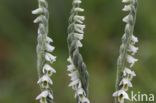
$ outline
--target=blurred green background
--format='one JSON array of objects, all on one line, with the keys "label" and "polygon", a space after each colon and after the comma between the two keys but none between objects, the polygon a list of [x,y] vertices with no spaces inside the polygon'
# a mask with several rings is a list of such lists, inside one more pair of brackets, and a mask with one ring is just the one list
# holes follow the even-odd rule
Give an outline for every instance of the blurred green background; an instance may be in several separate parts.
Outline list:
[{"label": "blurred green background", "polygon": [[[35,97],[40,93],[39,87],[36,82],[38,78],[36,68],[36,43],[37,31],[38,25],[32,23],[36,16],[32,15],[30,12],[38,7],[37,0],[0,0],[0,103],[38,103],[38,101],[35,101]],[[121,0],[83,0],[83,4],[81,5],[85,10],[84,14],[86,17],[85,23],[86,25],[85,34],[85,38],[83,41],[84,46],[81,50],[81,52],[87,65],[90,76],[89,84],[89,97],[92,103],[113,103],[114,99],[113,100],[112,94],[115,89],[116,66],[117,58],[119,53],[119,49],[121,42],[121,37],[124,32],[124,25],[125,25],[122,21],[122,19],[127,13],[121,11],[124,5],[121,2]],[[136,57],[139,59],[139,60],[133,68],[137,75],[133,81],[133,86],[132,90],[136,92],[139,91],[142,93],[151,93],[156,94],[156,48],[156,5],[156,0],[139,0],[139,3],[137,19],[135,30],[135,34],[139,39],[139,43],[137,44],[139,47],[139,51]],[[68,18],[70,14],[71,4],[72,0],[48,0],[49,4],[50,17],[49,32],[49,36],[53,38],[54,41],[53,45],[57,48],[54,53],[57,57],[57,62],[52,66],[57,70],[57,74],[52,77],[54,84],[52,88],[54,92],[54,101],[57,103],[76,103],[74,97],[74,93],[72,89],[68,87],[70,79],[67,75],[66,67],[68,63],[66,61],[68,54],[67,44],[66,42],[67,34]],[[146,101],[141,103],[147,103]]]}]

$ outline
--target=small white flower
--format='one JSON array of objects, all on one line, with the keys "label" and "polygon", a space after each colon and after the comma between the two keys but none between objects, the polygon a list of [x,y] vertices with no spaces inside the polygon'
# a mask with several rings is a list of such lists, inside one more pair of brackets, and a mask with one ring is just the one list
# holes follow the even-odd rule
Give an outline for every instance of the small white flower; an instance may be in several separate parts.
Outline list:
[{"label": "small white flower", "polygon": [[50,76],[54,73],[56,73],[56,70],[49,65],[47,64],[45,64],[43,68],[43,73],[47,73],[48,75],[49,76]]},{"label": "small white flower", "polygon": [[133,35],[132,36],[131,40],[135,43],[138,42],[138,38]]},{"label": "small white flower", "polygon": [[73,3],[74,4],[79,4],[83,1],[79,0],[74,0]]},{"label": "small white flower", "polygon": [[78,39],[78,40],[82,40],[84,36],[84,34],[74,33],[74,37]]},{"label": "small white flower", "polygon": [[130,55],[127,55],[127,62],[130,63],[130,67],[134,67],[133,66],[135,63],[136,61],[137,63],[138,59],[136,59]]},{"label": "small white flower", "polygon": [[[49,85],[50,83],[52,86],[53,83],[51,79],[48,75],[43,75],[38,81],[37,83],[39,84],[42,83],[42,87],[45,88],[49,88]],[[48,83],[49,83],[49,84],[48,84]]]},{"label": "small white flower", "polygon": [[77,33],[82,33],[83,34],[84,33],[83,29],[84,31],[85,25],[79,24],[75,24],[74,27],[75,31],[79,32]]},{"label": "small white flower", "polygon": [[76,69],[76,71],[74,71],[67,75],[70,76],[72,81],[74,81],[78,79],[79,79],[79,73]]},{"label": "small white flower", "polygon": [[127,68],[125,68],[123,72],[123,74],[125,77],[126,75],[128,79],[131,80],[132,80],[133,77],[136,76],[135,72]]},{"label": "small white flower", "polygon": [[77,12],[84,12],[84,9],[80,8],[76,7],[78,8],[74,8],[74,11]]},{"label": "small white flower", "polygon": [[76,69],[74,65],[72,64],[71,64],[67,66],[67,71],[70,71],[71,72]]},{"label": "small white flower", "polygon": [[53,55],[49,53],[45,53],[45,59],[51,63],[55,62],[56,60],[56,56],[53,56]]},{"label": "small white flower", "polygon": [[39,16],[32,22],[37,23],[42,21],[42,17],[40,16]]},{"label": "small white flower", "polygon": [[84,99],[83,97],[82,101],[81,99],[82,103],[90,103],[89,99],[85,97]]},{"label": "small white flower", "polygon": [[129,5],[125,5],[123,9],[121,10],[126,11],[130,11],[131,10],[131,6]]},{"label": "small white flower", "polygon": [[75,95],[75,99],[78,95],[80,99],[84,98],[84,96],[86,96],[85,92],[82,88],[78,88],[76,91]]},{"label": "small white flower", "polygon": [[129,21],[129,15],[127,15],[127,16],[123,18],[123,22],[124,22],[128,23]]},{"label": "small white flower", "polygon": [[85,19],[85,17],[83,16],[75,15],[74,18],[75,21],[82,24]]},{"label": "small white flower", "polygon": [[47,35],[46,40],[49,44],[50,43],[54,41],[49,37]]},{"label": "small white flower", "polygon": [[132,54],[133,56],[136,52],[137,54],[138,48],[139,47],[136,47],[130,44],[129,47],[128,51],[133,53]]},{"label": "small white flower", "polygon": [[123,4],[124,3],[132,2],[132,0],[122,0]]},{"label": "small white flower", "polygon": [[82,47],[83,46],[80,40],[77,40],[77,44],[76,42],[77,47]]},{"label": "small white flower", "polygon": [[53,52],[55,48],[56,47],[52,46],[48,43],[46,43],[45,46],[46,51],[51,52]]},{"label": "small white flower", "polygon": [[133,19],[132,15],[128,14],[130,15],[127,15],[127,16],[123,18],[123,22],[127,23],[131,20]]},{"label": "small white flower", "polygon": [[123,85],[122,89],[126,91],[128,90],[128,87],[132,87],[132,84],[128,78],[123,78],[120,83],[119,85],[121,85],[119,86]]},{"label": "small white flower", "polygon": [[71,87],[79,84],[80,80],[79,79],[72,81],[69,85],[69,87]]},{"label": "small white flower", "polygon": [[39,14],[43,13],[43,8],[39,8],[34,10],[33,9],[32,14]]},{"label": "small white flower", "polygon": [[37,17],[34,21],[34,23],[39,23],[40,22],[47,23],[47,20],[45,16],[41,15]]},{"label": "small white flower", "polygon": [[71,57],[69,55],[69,58],[66,60],[70,63],[73,64]]},{"label": "small white flower", "polygon": [[46,99],[48,97],[52,99],[53,99],[53,95],[47,90],[43,91],[42,92],[42,93],[37,96],[36,99],[37,100],[44,98]]},{"label": "small white flower", "polygon": [[130,100],[130,99],[127,93],[123,90],[120,90],[113,93],[113,95],[114,97],[118,97],[118,101],[121,103],[124,103],[124,99]]}]

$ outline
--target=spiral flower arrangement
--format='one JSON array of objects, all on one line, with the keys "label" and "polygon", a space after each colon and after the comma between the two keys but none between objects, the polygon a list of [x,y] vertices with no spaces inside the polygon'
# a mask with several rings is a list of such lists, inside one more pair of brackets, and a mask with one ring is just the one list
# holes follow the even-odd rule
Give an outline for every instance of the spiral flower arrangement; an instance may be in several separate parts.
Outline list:
[{"label": "spiral flower arrangement", "polygon": [[51,52],[53,52],[55,48],[55,47],[50,45],[51,41],[52,42],[54,41],[49,37],[48,36],[48,25],[49,15],[48,8],[48,4],[46,0],[38,0],[39,6],[40,7],[33,11],[32,10],[32,14],[39,14],[39,15],[34,21],[34,23],[39,23],[38,34],[38,38],[37,36],[38,41],[37,48],[36,47],[37,55],[37,67],[39,79],[37,83],[39,84],[41,89],[41,93],[36,97],[36,100],[40,100],[40,103],[52,103],[53,101],[53,93],[50,87],[53,83],[51,79],[51,76],[55,73],[57,72],[55,70],[52,66],[51,68],[51,64],[56,61],[56,57],[51,54]]},{"label": "spiral flower arrangement", "polygon": [[133,35],[134,28],[136,19],[137,5],[137,0],[122,0],[123,3],[127,3],[126,4],[122,10],[125,11],[129,11],[129,14],[125,17],[123,18],[123,22],[127,23],[126,24],[125,28],[125,32],[122,38],[122,43],[120,49],[120,53],[117,64],[117,73],[116,88],[116,92],[113,93],[113,96],[116,97],[116,103],[124,103],[124,99],[126,99],[130,100],[130,99],[127,93],[129,87],[132,87],[132,83],[131,82],[134,76],[136,76],[135,72],[131,70],[131,69],[138,60],[139,59],[134,58],[133,56],[137,53],[138,49],[138,47],[133,46],[138,42],[138,38]]},{"label": "spiral flower arrangement", "polygon": [[73,0],[73,4],[72,2],[73,7],[71,11],[71,15],[69,19],[68,36],[67,43],[68,41],[69,55],[70,55],[68,59],[66,60],[70,63],[67,68],[67,70],[71,73],[67,74],[71,77],[71,83],[69,85],[75,92],[75,97],[77,101],[77,103],[90,103],[90,102],[87,96],[88,88],[88,73],[86,67],[86,66],[80,53],[79,52],[79,48],[83,46],[81,42],[84,36],[84,32],[85,24],[84,26],[83,22],[85,19],[85,17],[79,15],[80,12],[84,12],[84,9],[80,8],[80,4],[83,2],[80,0]]}]

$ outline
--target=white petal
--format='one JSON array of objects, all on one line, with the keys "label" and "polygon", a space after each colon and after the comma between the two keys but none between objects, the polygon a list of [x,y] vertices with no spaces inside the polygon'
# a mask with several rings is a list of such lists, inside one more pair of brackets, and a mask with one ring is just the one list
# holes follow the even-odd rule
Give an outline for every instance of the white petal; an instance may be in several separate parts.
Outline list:
[{"label": "white petal", "polygon": [[53,52],[55,48],[55,47],[50,45],[50,44],[47,43],[45,46],[46,51],[51,52]]},{"label": "white petal", "polygon": [[77,12],[83,12],[85,10],[81,8],[74,8],[74,11]]},{"label": "white petal", "polygon": [[87,98],[83,98],[82,101],[82,103],[90,103],[89,99]]},{"label": "white petal", "polygon": [[53,99],[53,95],[49,92],[48,96],[52,99]]},{"label": "white petal", "polygon": [[133,57],[129,55],[127,55],[127,62],[131,64],[130,66],[131,68],[134,64],[134,63],[138,61],[138,59],[136,59]]},{"label": "white petal", "polygon": [[39,14],[43,13],[43,9],[42,8],[38,8],[38,9],[32,11],[32,14]]},{"label": "white petal", "polygon": [[51,63],[55,62],[56,60],[56,56],[54,56],[49,53],[45,53],[45,59]]},{"label": "white petal", "polygon": [[129,100],[130,100],[130,99],[127,93],[125,92],[123,92],[123,96],[125,97],[122,98]]},{"label": "white petal", "polygon": [[113,96],[116,97],[118,96],[119,91],[117,91],[113,93]]},{"label": "white petal", "polygon": [[130,44],[129,46],[129,50],[127,51],[132,52],[132,56],[133,55],[138,51],[138,47],[136,47]]},{"label": "white petal", "polygon": [[134,71],[133,70],[131,74],[133,75],[131,76],[136,76],[136,75]]},{"label": "white petal", "polygon": [[79,75],[78,72],[79,71],[75,71],[69,74],[67,75],[71,77],[73,76],[78,75]]},{"label": "white petal", "polygon": [[46,90],[44,91],[36,97],[36,100],[38,100],[42,98],[42,97],[45,98],[48,96],[48,91]]},{"label": "white petal", "polygon": [[74,37],[78,39],[78,40],[82,40],[84,36],[84,34],[74,33]]},{"label": "white petal", "polygon": [[79,32],[77,33],[82,33],[83,34],[84,33],[83,29],[84,31],[85,25],[77,24],[74,25],[75,31]]},{"label": "white petal", "polygon": [[75,21],[82,24],[85,19],[85,17],[83,16],[75,15],[74,18]]},{"label": "white petal", "polygon": [[128,23],[129,21],[129,15],[128,15],[123,18],[123,22]]},{"label": "white petal", "polygon": [[38,23],[42,21],[42,17],[40,16],[39,16],[32,22],[37,23]]},{"label": "white petal", "polygon": [[74,4],[79,4],[83,1],[79,0],[74,0],[73,3]]},{"label": "white petal", "polygon": [[83,46],[81,42],[81,41],[78,40],[77,43],[77,47],[82,47]]},{"label": "white petal", "polygon": [[38,80],[37,84],[38,82],[38,84],[43,82],[46,81],[48,83],[53,84],[52,80],[51,79],[48,75],[44,75]]},{"label": "white petal", "polygon": [[70,57],[66,60],[70,63],[73,64],[72,61],[71,57]]},{"label": "white petal", "polygon": [[71,71],[75,70],[75,68],[73,64],[71,64],[67,66],[67,71]]},{"label": "white petal", "polygon": [[133,1],[131,0],[122,0],[123,3],[127,3]]},{"label": "white petal", "polygon": [[135,43],[138,42],[138,38],[133,35],[132,36],[131,40]]},{"label": "white petal", "polygon": [[48,43],[50,43],[54,41],[49,37],[47,35],[46,39]]},{"label": "white petal", "polygon": [[51,71],[52,73],[56,73],[56,70],[49,65],[47,64],[45,64],[43,68],[43,73],[45,73],[47,71]]},{"label": "white petal", "polygon": [[126,11],[130,11],[131,10],[131,6],[129,5],[125,5],[123,9],[121,10]]},{"label": "white petal", "polygon": [[79,79],[72,81],[69,85],[69,87],[73,86],[78,84],[80,80]]}]

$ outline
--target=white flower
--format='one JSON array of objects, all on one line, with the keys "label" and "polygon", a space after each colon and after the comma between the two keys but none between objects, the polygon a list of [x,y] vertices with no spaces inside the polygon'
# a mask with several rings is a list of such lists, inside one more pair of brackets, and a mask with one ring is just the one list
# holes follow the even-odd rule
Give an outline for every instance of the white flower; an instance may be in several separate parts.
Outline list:
[{"label": "white flower", "polygon": [[84,34],[74,33],[74,37],[78,39],[78,40],[82,40],[84,36]]},{"label": "white flower", "polygon": [[69,55],[69,58],[66,60],[70,63],[73,64],[71,57]]},{"label": "white flower", "polygon": [[67,66],[67,71],[70,71],[71,72],[76,69],[74,65],[72,64],[71,64]]},{"label": "white flower", "polygon": [[132,0],[122,0],[123,4],[124,3],[132,2]]},{"label": "white flower", "polygon": [[43,8],[39,8],[34,10],[33,9],[32,14],[39,14],[43,13]]},{"label": "white flower", "polygon": [[85,17],[83,16],[75,15],[74,18],[75,21],[82,24],[85,19]]},{"label": "white flower", "polygon": [[56,47],[52,46],[48,43],[46,43],[45,46],[46,51],[51,52],[53,52],[55,48]]},{"label": "white flower", "polygon": [[77,47],[82,47],[83,46],[80,40],[77,40],[77,44],[76,42]]},{"label": "white flower", "polygon": [[67,75],[70,76],[72,81],[74,81],[78,79],[79,79],[79,73],[76,69],[76,71],[74,71]]},{"label": "white flower", "polygon": [[76,7],[78,8],[74,8],[74,11],[77,12],[84,12],[84,9],[80,8]]},{"label": "white flower", "polygon": [[84,33],[83,29],[84,31],[85,25],[79,24],[75,24],[74,27],[75,31],[79,32],[77,33],[82,33],[83,34]]},{"label": "white flower", "polygon": [[138,61],[138,59],[136,59],[130,55],[127,55],[127,62],[130,63],[130,67],[133,67],[134,63]]},{"label": "white flower", "polygon": [[38,16],[34,21],[34,23],[39,23],[40,22],[47,23],[46,17],[42,15]]},{"label": "white flower", "polygon": [[129,47],[128,51],[133,53],[132,54],[133,56],[136,52],[137,54],[138,48],[139,47],[136,47],[130,44]]},{"label": "white flower", "polygon": [[130,15],[127,15],[127,16],[123,18],[123,22],[127,23],[131,20],[133,19],[132,15],[128,14]]},{"label": "white flower", "polygon": [[90,103],[89,99],[85,97],[86,98],[84,98],[80,101],[83,103]]},{"label": "white flower", "polygon": [[115,97],[118,97],[118,101],[121,103],[124,103],[124,99],[130,100],[128,95],[124,90],[120,90],[113,93],[114,98]]},{"label": "white flower", "polygon": [[50,76],[54,73],[56,73],[56,70],[49,65],[47,64],[45,64],[43,68],[43,73],[47,73],[48,75],[49,76]]},{"label": "white flower", "polygon": [[123,74],[125,77],[126,75],[128,79],[131,80],[132,80],[133,77],[136,76],[135,72],[127,68],[125,68],[123,72]]},{"label": "white flower", "polygon": [[131,6],[129,5],[125,5],[123,9],[121,10],[126,11],[130,11],[131,10]]},{"label": "white flower", "polygon": [[132,84],[128,78],[123,78],[120,83],[119,85],[121,85],[119,86],[123,85],[122,89],[126,91],[128,90],[128,87],[132,87]]},{"label": "white flower", "polygon": [[71,87],[79,84],[80,80],[79,79],[72,81],[69,85],[69,87]]},{"label": "white flower", "polygon": [[132,36],[131,40],[135,43],[138,42],[138,38],[133,35]]},{"label": "white flower", "polygon": [[51,63],[55,62],[56,60],[56,56],[53,56],[53,55],[49,53],[45,53],[45,59]]},{"label": "white flower", "polygon": [[[37,83],[39,84],[42,83],[42,87],[45,88],[49,88],[49,85],[50,83],[52,86],[53,83],[51,79],[48,75],[43,75],[38,81]],[[49,84],[48,84],[48,83],[49,83]]]},{"label": "white flower", "polygon": [[45,102],[46,103],[46,99],[48,97],[52,99],[53,99],[53,95],[47,90],[43,91],[42,92],[42,93],[37,96],[36,99],[36,100],[40,100],[39,99],[43,102],[40,103],[44,103],[43,101],[45,101]]},{"label": "white flower", "polygon": [[74,0],[73,3],[75,4],[79,4],[83,1],[79,0]]},{"label": "white flower", "polygon": [[49,44],[50,43],[54,41],[49,37],[47,35],[46,40]]},{"label": "white flower", "polygon": [[81,100],[84,96],[86,96],[85,92],[82,88],[78,88],[76,91],[75,95],[75,99],[78,95]]}]

